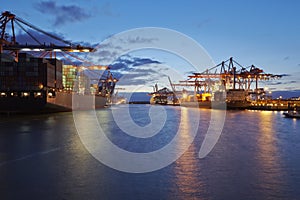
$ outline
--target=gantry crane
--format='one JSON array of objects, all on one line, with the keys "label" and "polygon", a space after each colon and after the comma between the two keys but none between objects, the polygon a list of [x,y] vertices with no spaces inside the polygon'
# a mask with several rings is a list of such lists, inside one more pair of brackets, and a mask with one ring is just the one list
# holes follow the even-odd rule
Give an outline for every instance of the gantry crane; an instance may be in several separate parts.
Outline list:
[{"label": "gantry crane", "polygon": [[[188,79],[176,84],[172,84],[173,87],[179,87],[177,86],[186,87],[194,87],[194,91],[195,95],[200,92],[207,93],[211,93],[213,88],[217,83],[223,86],[224,90],[244,90],[249,93],[252,91],[252,93],[259,93],[258,80],[264,80],[277,79],[282,77],[282,75],[275,75],[266,73],[261,69],[253,65],[248,67],[244,67],[237,62],[231,57],[227,60],[222,62],[215,66],[204,71],[200,73],[193,73],[193,75],[188,76]],[[255,87],[254,91],[251,90],[252,83],[255,83]]]},{"label": "gantry crane", "polygon": [[[65,40],[53,34],[47,32],[18,17],[7,10],[0,15],[0,53],[5,53],[9,52],[14,57],[16,62],[18,61],[18,56],[19,52],[28,52],[36,56],[41,58],[49,56],[51,59],[53,55],[55,59],[57,52],[63,58],[71,63],[73,63],[71,59],[74,59],[81,62],[90,65],[88,66],[74,66],[79,74],[85,74],[82,72],[87,71],[92,77],[98,76],[101,77],[97,79],[89,78],[92,81],[98,81],[99,89],[99,94],[103,96],[107,95],[111,96],[114,90],[117,80],[110,71],[110,68],[107,66],[102,66],[96,65],[77,56],[76,53],[85,53],[94,52],[95,50],[93,47],[83,46],[79,44],[75,44],[67,40]],[[16,26],[25,32],[34,42],[34,44],[21,44],[17,41],[15,31]],[[53,41],[56,43],[48,43],[47,45],[45,41],[41,41],[29,30],[33,30],[38,33],[46,36]],[[100,74],[99,71],[103,71]]]},{"label": "gantry crane", "polygon": [[[91,47],[82,46],[78,44],[73,44],[69,41],[60,38],[37,27],[9,12],[10,11],[6,11],[1,14],[0,21],[0,27],[1,31],[0,36],[0,53],[3,53],[3,51],[8,51],[12,52],[16,59],[17,62],[18,58],[18,52],[20,51],[41,52],[41,58],[49,54],[51,58],[53,53],[55,57],[57,52],[64,52],[68,54],[71,52],[91,52],[95,49]],[[20,44],[16,41],[15,26],[16,25],[26,33],[34,40],[36,44]],[[45,42],[40,41],[29,31],[23,26],[25,26],[47,36],[64,45],[58,45],[51,43],[47,45]],[[8,29],[12,29],[9,31]]]}]

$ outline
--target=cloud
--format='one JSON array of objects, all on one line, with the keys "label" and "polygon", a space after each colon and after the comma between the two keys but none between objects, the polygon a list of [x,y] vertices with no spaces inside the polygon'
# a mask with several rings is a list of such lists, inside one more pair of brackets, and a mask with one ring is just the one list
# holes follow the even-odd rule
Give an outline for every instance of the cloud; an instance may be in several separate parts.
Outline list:
[{"label": "cloud", "polygon": [[283,89],[288,91],[293,90],[299,89],[297,87],[291,86],[287,86],[289,87],[284,87]]},{"label": "cloud", "polygon": [[[69,44],[67,44],[59,40],[53,38],[49,36],[32,29],[27,29],[27,31],[31,34],[26,33],[20,29],[18,29],[16,36],[16,40],[19,44],[24,45],[26,44],[31,45],[37,45],[40,43],[47,46],[48,45],[53,44],[57,46],[69,46]],[[86,42],[80,41],[76,41],[72,42],[72,41],[66,39],[64,35],[62,33],[52,32],[47,32],[50,34],[56,37],[73,44],[73,45],[77,45],[78,44],[82,46],[89,47],[93,47],[97,46],[97,44],[93,44]],[[38,41],[36,41],[29,35],[31,35]],[[18,25],[16,25],[16,28],[18,28]]]},{"label": "cloud", "polygon": [[117,84],[123,87],[129,87],[136,88],[140,86],[144,86],[150,88],[152,91],[152,86],[155,82],[160,83],[165,83],[169,84],[167,76],[173,76],[174,71],[170,70],[168,66],[158,60],[154,58],[145,56],[141,56],[140,51],[137,56],[134,50],[142,50],[151,47],[156,43],[158,39],[151,34],[145,34],[142,36],[135,34],[128,34],[124,33],[121,35],[113,35],[102,42],[98,45],[96,52],[90,54],[88,59],[92,62],[96,64],[102,65],[106,65],[110,66],[111,70],[119,80]]},{"label": "cloud", "polygon": [[116,13],[115,13],[112,8],[112,6],[110,2],[106,2],[100,9],[99,11],[98,9],[98,13],[99,13],[105,16],[113,17],[117,17],[120,15]]},{"label": "cloud", "polygon": [[[112,36],[100,43],[95,52],[89,56],[89,59],[96,64],[106,65],[110,65],[114,63],[115,63],[117,59],[119,63],[120,61],[120,57],[129,54],[131,49],[135,49],[135,44],[140,44],[140,46],[148,46],[149,43],[151,43],[156,40],[155,38],[147,37],[130,37],[114,38],[114,36]],[[139,65],[137,60],[133,62],[137,65]],[[142,63],[147,62],[147,60],[145,60],[140,62]],[[126,62],[129,62],[128,58]],[[133,64],[131,63],[126,63],[129,64]]]},{"label": "cloud", "polygon": [[161,62],[157,60],[145,57],[136,57],[129,55],[131,54],[127,54],[122,56],[117,59],[111,64],[109,66],[115,77],[119,79],[118,85],[125,86],[149,85],[153,85],[153,80],[156,80],[167,77],[166,75],[161,72],[165,69]]},{"label": "cloud", "polygon": [[115,61],[110,65],[109,65],[111,69],[116,70],[122,70],[122,71],[126,70],[130,70],[134,69],[137,70],[136,68],[140,66],[142,66],[152,64],[160,64],[162,63],[158,61],[150,58],[145,58],[133,57],[128,54],[123,56],[122,56]]},{"label": "cloud", "polygon": [[283,77],[292,76],[290,74],[281,74],[279,75]]},{"label": "cloud", "polygon": [[298,83],[297,81],[293,80],[291,81],[285,81],[271,82],[267,84],[270,85],[279,85],[283,84],[287,85],[291,84]]},{"label": "cloud", "polygon": [[281,82],[272,82],[268,83],[268,85],[281,85],[283,83]]},{"label": "cloud", "polygon": [[123,86],[125,85],[129,86],[127,85],[144,85],[148,82],[147,81],[144,77],[143,80],[139,74],[134,74],[128,73],[130,74],[123,75],[119,81],[118,84]]},{"label": "cloud", "polygon": [[282,78],[279,80],[274,80],[267,82],[266,81],[266,85],[269,85],[275,87],[271,90],[299,90],[300,88],[300,72],[294,72],[296,73],[288,74],[283,74]]},{"label": "cloud", "polygon": [[[57,45],[57,46],[66,45],[66,44],[61,41],[57,40],[46,35],[41,33],[34,30],[27,30],[30,34],[42,44],[48,45],[51,43]],[[16,41],[20,44],[26,44],[38,45],[38,43],[28,34],[24,32],[21,32],[21,29],[16,35]],[[49,34],[51,34],[65,40],[64,36],[63,35],[59,33],[52,32]]]},{"label": "cloud", "polygon": [[124,85],[137,85],[153,85],[153,81],[156,80],[168,77],[164,74],[160,73],[160,69],[159,71],[160,66],[155,66],[152,64],[147,64],[140,68],[133,68],[125,73],[120,79],[119,83],[117,84]]},{"label": "cloud", "polygon": [[34,6],[37,10],[43,14],[49,14],[55,17],[54,20],[54,25],[56,26],[60,26],[70,22],[79,22],[91,17],[91,15],[81,7],[80,7],[76,5],[58,5],[57,6],[56,1],[50,0],[48,1],[42,1],[38,3],[37,2]]},{"label": "cloud", "polygon": [[151,43],[156,40],[158,39],[154,38],[143,38],[138,36],[136,37],[131,37],[127,38],[127,41],[124,41],[132,44],[141,43]]},{"label": "cloud", "polygon": [[290,81],[288,82],[285,83],[288,84],[298,83],[298,81]]},{"label": "cloud", "polygon": [[133,66],[139,66],[147,64],[161,64],[161,62],[154,60],[153,60],[149,58],[134,58],[134,61]]}]

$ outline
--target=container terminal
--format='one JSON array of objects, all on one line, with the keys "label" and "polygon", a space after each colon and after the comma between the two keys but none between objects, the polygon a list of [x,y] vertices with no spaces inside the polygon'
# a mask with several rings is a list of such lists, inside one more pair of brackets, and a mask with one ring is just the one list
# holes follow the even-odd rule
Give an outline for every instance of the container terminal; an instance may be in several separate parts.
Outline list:
[{"label": "container terminal", "polygon": [[[102,108],[113,102],[113,95],[115,86],[118,80],[112,74],[109,67],[96,65],[83,60],[75,54],[95,52],[94,47],[83,46],[79,44],[73,44],[69,41],[60,38],[37,27],[5,10],[1,15],[0,20],[1,35],[0,42],[0,111],[6,113],[24,111],[34,112],[42,110],[46,112],[79,109]],[[205,108],[225,108],[229,109],[284,110],[300,107],[300,99],[272,99],[270,94],[259,86],[259,82],[281,78],[281,75],[268,74],[261,69],[254,66],[244,67],[237,62],[232,57],[219,64],[200,73],[194,73],[185,80],[175,83],[169,80],[172,89],[165,88],[158,90],[157,84],[154,88],[154,92],[148,95],[152,96],[150,103],[154,104],[194,106]],[[27,34],[36,44],[21,44],[16,41],[15,27],[17,26]],[[52,40],[56,41],[60,44],[40,42],[29,30],[33,30],[48,37]],[[78,66],[73,63],[72,59],[89,63],[89,66]],[[57,58],[63,58],[63,61]]]},{"label": "container terminal", "polygon": [[245,67],[240,64],[231,57],[225,61],[200,73],[194,73],[185,80],[174,83],[169,79],[171,90],[167,88],[158,89],[157,85],[154,86],[154,92],[148,94],[152,97],[150,101],[153,104],[190,106],[204,108],[215,108],[238,109],[269,110],[288,110],[294,108],[300,107],[300,98],[284,99],[272,99],[272,93],[258,86],[260,81],[267,81],[282,78],[282,75],[278,75],[266,73],[261,69],[253,65]]},{"label": "container terminal", "polygon": [[[75,54],[93,52],[94,48],[72,43],[42,30],[9,12],[6,11],[1,14],[0,21],[1,34],[0,43],[0,111],[5,113],[42,111],[48,112],[55,111],[62,111],[76,109],[101,108],[106,106],[109,102],[117,80],[113,76],[108,66],[102,66],[90,64],[89,66],[82,66],[74,65],[72,59],[77,59],[83,61]],[[16,40],[15,27],[17,26],[27,33],[30,38],[38,44],[19,44]],[[33,30],[48,37],[52,40],[57,41],[59,45],[51,43],[48,45],[44,42],[40,42],[29,30]],[[69,62],[68,64],[57,58],[58,56]]]}]

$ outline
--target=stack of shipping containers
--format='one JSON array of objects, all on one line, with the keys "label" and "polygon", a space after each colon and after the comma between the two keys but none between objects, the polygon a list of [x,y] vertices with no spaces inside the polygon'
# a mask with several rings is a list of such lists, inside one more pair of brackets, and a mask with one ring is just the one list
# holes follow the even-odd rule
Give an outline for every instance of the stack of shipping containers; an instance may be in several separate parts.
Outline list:
[{"label": "stack of shipping containers", "polygon": [[1,54],[0,67],[0,94],[3,98],[0,99],[0,109],[18,110],[23,108],[30,109],[38,108],[46,104],[47,96],[47,91],[51,89],[51,90],[62,89],[62,80],[61,76],[62,70],[62,62],[55,59],[49,59],[39,58],[33,57],[28,54],[24,53],[19,54],[18,62],[15,62],[13,58],[9,58],[9,55],[5,54]]},{"label": "stack of shipping containers", "polygon": [[[48,76],[47,81],[48,79],[48,83],[47,86],[50,87],[58,89],[63,89],[62,76],[62,65],[63,67],[62,61],[61,61],[57,59],[47,59],[50,63],[50,64],[54,66],[54,68],[53,72],[52,72],[52,70],[53,68],[48,68],[48,70],[51,70],[47,72]],[[54,73],[54,77],[53,74],[51,74]]]}]

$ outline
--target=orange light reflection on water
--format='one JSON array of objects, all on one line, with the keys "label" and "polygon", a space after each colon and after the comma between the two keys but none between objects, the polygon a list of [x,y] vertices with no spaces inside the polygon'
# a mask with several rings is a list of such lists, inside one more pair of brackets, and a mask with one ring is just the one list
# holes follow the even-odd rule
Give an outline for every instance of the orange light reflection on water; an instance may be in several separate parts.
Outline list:
[{"label": "orange light reflection on water", "polygon": [[[199,199],[200,194],[205,193],[205,187],[203,182],[199,179],[199,175],[200,171],[199,166],[198,152],[193,143],[186,152],[176,161],[175,166],[175,181],[176,185],[179,189],[184,199]],[[190,108],[182,108],[181,113],[181,122],[184,127],[180,133],[180,143],[177,144],[181,146],[178,148],[183,148],[187,145],[191,138],[190,129],[194,126],[191,126],[191,117],[193,116],[189,115],[193,112],[199,112],[199,110]]]},{"label": "orange light reflection on water", "polygon": [[[280,185],[280,178],[282,175],[281,161],[278,159],[280,158],[279,151],[277,144],[278,142],[276,136],[276,132],[274,126],[275,119],[276,115],[273,111],[261,111],[258,115],[259,119],[258,128],[258,135],[257,144],[258,148],[257,153],[257,160],[259,164],[259,169],[256,169],[260,179],[259,181],[259,185],[263,190],[274,189]],[[280,191],[279,187],[277,191]],[[266,193],[262,195],[267,195]]]}]

